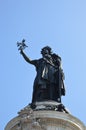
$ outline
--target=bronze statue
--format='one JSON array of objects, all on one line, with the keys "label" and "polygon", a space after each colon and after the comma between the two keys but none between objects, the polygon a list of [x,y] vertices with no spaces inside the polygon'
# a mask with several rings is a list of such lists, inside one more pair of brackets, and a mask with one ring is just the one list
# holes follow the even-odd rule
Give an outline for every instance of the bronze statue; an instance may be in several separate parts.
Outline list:
[{"label": "bronze statue", "polygon": [[25,40],[22,40],[22,43],[17,43],[18,48],[19,46],[20,53],[27,62],[35,66],[36,68],[37,74],[35,80],[34,79],[33,92],[32,103],[38,102],[41,101],[46,101],[51,100],[55,101],[59,103],[61,103],[61,96],[64,95],[65,95],[65,89],[63,79],[64,81],[64,75],[63,71],[61,67],[61,56],[60,58],[57,54],[53,53],[52,52],[51,48],[48,46],[45,47],[41,49],[42,58],[34,60],[32,60],[28,57],[26,55],[23,50],[24,50],[26,46],[27,47],[25,43]]}]

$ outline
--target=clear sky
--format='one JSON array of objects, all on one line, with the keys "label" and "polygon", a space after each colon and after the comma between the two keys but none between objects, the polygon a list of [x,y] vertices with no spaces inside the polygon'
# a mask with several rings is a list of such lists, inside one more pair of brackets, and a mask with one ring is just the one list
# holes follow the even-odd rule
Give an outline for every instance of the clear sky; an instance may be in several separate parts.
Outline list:
[{"label": "clear sky", "polygon": [[17,112],[29,104],[31,101],[33,87],[33,83],[36,73],[34,66],[30,65],[31,64],[26,63],[18,51],[17,47],[16,45],[17,41],[22,41],[23,37],[26,39],[26,43],[29,47],[24,52],[32,59],[36,59],[41,58],[40,52],[41,48],[47,45],[51,47],[53,51],[61,56],[62,60],[62,66],[65,74],[65,78],[66,96],[62,97],[62,102],[65,106],[71,113],[73,115],[80,119],[86,125],[86,0],[0,0],[0,49],[0,82],[1,89],[0,100],[0,130],[4,130],[5,125],[13,118],[17,116]]}]

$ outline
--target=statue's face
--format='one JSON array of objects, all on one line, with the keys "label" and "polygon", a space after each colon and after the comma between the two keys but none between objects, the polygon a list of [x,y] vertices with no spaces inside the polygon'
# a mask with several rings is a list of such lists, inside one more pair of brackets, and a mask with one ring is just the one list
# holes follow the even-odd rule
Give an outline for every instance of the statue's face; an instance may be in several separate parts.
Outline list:
[{"label": "statue's face", "polygon": [[42,52],[43,57],[44,56],[48,54],[49,54],[49,50],[47,49],[43,49]]}]

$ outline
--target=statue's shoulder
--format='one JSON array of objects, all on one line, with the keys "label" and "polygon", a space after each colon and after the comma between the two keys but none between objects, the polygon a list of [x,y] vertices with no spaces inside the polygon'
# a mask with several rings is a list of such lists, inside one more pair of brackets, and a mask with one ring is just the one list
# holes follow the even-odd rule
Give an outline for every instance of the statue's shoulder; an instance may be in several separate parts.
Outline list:
[{"label": "statue's shoulder", "polygon": [[53,53],[52,56],[52,58],[61,60],[61,57],[57,54]]},{"label": "statue's shoulder", "polygon": [[41,58],[40,57],[39,62],[41,62],[45,59]]},{"label": "statue's shoulder", "polygon": [[39,58],[41,59],[37,59],[33,60],[33,62],[36,67],[40,65],[41,63],[42,65],[43,59],[44,58]]},{"label": "statue's shoulder", "polygon": [[44,58],[40,58],[38,61],[39,66],[40,65],[43,65],[45,62]]}]

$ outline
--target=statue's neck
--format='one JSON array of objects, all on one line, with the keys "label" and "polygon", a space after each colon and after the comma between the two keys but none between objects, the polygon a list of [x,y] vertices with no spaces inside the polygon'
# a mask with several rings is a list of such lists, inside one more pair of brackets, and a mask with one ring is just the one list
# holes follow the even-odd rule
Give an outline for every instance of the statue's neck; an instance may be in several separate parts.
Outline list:
[{"label": "statue's neck", "polygon": [[52,57],[49,55],[50,56],[46,56],[42,58],[48,63],[53,66],[55,66],[53,63]]}]

